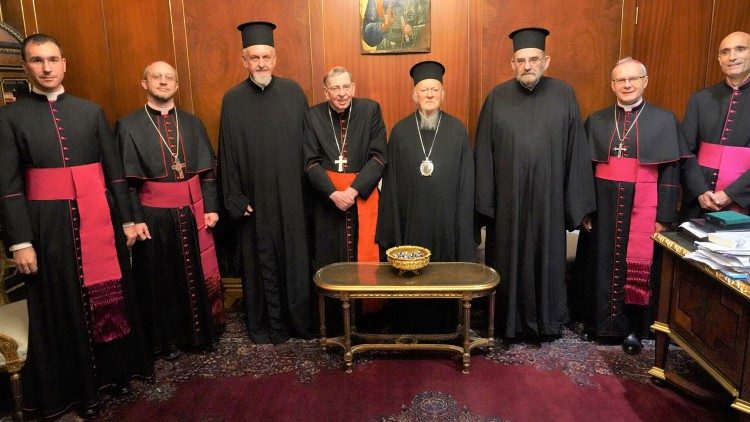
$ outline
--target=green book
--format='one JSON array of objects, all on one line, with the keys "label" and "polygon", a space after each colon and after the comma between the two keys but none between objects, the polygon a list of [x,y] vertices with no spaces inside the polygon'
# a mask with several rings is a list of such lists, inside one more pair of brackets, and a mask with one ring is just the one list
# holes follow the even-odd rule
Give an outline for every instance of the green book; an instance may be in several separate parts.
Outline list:
[{"label": "green book", "polygon": [[721,229],[741,229],[750,228],[750,216],[733,211],[721,211],[715,212],[707,213],[705,217],[706,221],[707,222],[716,226]]}]

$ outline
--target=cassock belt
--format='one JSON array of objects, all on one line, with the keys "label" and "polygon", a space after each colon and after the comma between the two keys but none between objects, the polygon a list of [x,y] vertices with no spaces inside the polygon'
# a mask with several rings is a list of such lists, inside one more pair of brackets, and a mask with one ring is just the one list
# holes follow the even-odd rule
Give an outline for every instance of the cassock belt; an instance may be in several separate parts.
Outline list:
[{"label": "cassock belt", "polygon": [[[699,145],[698,156],[698,162],[700,166],[718,170],[715,191],[723,191],[732,183],[736,181],[741,175],[750,169],[750,148],[734,146],[728,146],[701,141]],[[734,203],[730,209],[747,214],[748,210],[741,207]]]},{"label": "cassock belt", "polygon": [[[658,179],[658,165],[641,165],[635,158],[610,157],[609,163],[596,163],[595,177],[607,180],[634,183],[634,196],[631,214],[626,255],[626,266],[627,274],[625,286],[625,304],[648,305],[651,296],[650,281],[650,274],[653,257],[654,244],[651,238],[653,234],[656,220],[658,193],[657,185]],[[620,224],[619,211],[616,220]],[[618,211],[621,200],[618,198]],[[619,231],[620,227],[615,228]]]},{"label": "cassock belt", "polygon": [[[377,222],[378,210],[378,202],[379,194],[376,187],[366,200],[359,196],[357,198],[358,225],[357,258],[358,262],[379,262],[380,258],[378,245],[375,241],[375,234]],[[344,190],[350,187],[358,173],[340,173],[326,170],[326,172],[337,190]],[[383,305],[382,301],[376,300],[366,300],[362,302],[363,312],[373,312],[379,310]],[[375,278],[364,277],[361,279],[365,282],[371,280],[374,282]]]},{"label": "cassock belt", "polygon": [[80,218],[79,233],[81,263],[79,267],[84,287],[88,293],[93,340],[97,342],[106,342],[122,337],[130,332],[130,327],[125,315],[123,294],[120,283],[122,275],[118,258],[110,210],[105,193],[106,189],[101,163],[95,163],[86,165],[58,168],[28,168],[25,173],[27,199],[32,200],[76,200]]},{"label": "cassock belt", "polygon": [[[189,207],[193,213],[198,233],[198,239],[202,271],[211,305],[213,320],[218,323],[223,322],[223,301],[221,295],[221,280],[214,242],[212,233],[205,227],[204,212],[204,203],[199,176],[195,176],[186,181],[178,182],[161,182],[145,181],[140,189],[139,198],[142,205],[157,208],[168,208]],[[182,236],[182,241],[185,241],[185,236]]]}]

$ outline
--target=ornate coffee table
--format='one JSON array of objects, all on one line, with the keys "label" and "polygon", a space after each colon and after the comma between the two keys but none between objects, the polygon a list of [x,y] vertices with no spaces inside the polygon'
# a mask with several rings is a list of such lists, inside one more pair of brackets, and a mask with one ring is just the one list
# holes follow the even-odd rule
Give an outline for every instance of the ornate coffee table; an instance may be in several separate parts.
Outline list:
[{"label": "ornate coffee table", "polygon": [[[470,352],[474,347],[487,346],[491,351],[494,346],[494,323],[495,289],[499,282],[499,276],[495,270],[482,264],[462,262],[435,262],[422,269],[419,275],[399,275],[398,271],[385,263],[361,263],[351,262],[331,264],[318,270],[314,278],[319,294],[319,303],[321,342],[323,346],[337,345],[343,348],[347,373],[351,372],[353,356],[357,352],[371,350],[443,350],[461,353],[463,360],[463,372],[467,374],[470,363]],[[456,333],[443,335],[427,334],[370,334],[357,332],[351,310],[352,301],[358,299],[456,299],[460,305],[460,318]],[[470,332],[470,312],[472,299],[489,295],[487,337],[472,336]],[[331,338],[326,337],[325,296],[341,300],[343,314],[344,336]],[[460,345],[446,343],[446,341],[460,339]],[[352,337],[358,340],[352,345]]]}]

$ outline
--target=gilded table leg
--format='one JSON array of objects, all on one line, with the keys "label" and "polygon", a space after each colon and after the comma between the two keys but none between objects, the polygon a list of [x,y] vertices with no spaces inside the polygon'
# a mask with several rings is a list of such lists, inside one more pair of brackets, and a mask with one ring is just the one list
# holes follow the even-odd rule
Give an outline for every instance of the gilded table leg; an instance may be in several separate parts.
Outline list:
[{"label": "gilded table leg", "polygon": [[347,373],[351,373],[353,357],[351,350],[351,325],[350,300],[348,294],[342,294],[341,297],[344,325],[344,359]]},{"label": "gilded table leg", "polygon": [[653,378],[662,381],[666,381],[665,371],[667,363],[669,343],[670,343],[669,336],[665,333],[658,330],[654,332],[656,337],[655,342],[655,358],[654,365],[648,372]]},{"label": "gilded table leg", "polygon": [[12,394],[14,399],[15,414],[14,412],[15,419],[19,421],[23,421],[23,415],[21,397],[21,376],[19,372],[13,372],[10,376],[10,382],[12,390]]},{"label": "gilded table leg", "polygon": [[488,335],[487,333],[488,341],[488,349],[491,354],[494,350],[495,343],[494,339],[495,303],[496,297],[496,293],[494,289],[489,298],[488,323]]},{"label": "gilded table leg", "polygon": [[319,294],[319,318],[321,339],[320,341],[322,346],[325,346],[326,342],[326,328],[325,321],[326,323],[325,310],[325,298],[323,294]]},{"label": "gilded table leg", "polygon": [[462,373],[469,373],[470,357],[471,359],[470,350],[470,323],[471,297],[467,295],[464,295],[463,300],[463,305],[462,309],[463,321],[463,368]]}]

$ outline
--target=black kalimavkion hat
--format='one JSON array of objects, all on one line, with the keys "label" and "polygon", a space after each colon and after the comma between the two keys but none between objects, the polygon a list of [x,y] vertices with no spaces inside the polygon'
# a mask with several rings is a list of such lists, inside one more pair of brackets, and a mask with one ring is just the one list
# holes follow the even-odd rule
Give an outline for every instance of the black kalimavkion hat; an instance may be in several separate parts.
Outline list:
[{"label": "black kalimavkion hat", "polygon": [[550,32],[546,28],[531,27],[514,30],[509,34],[509,38],[513,40],[513,52],[526,48],[536,48],[541,50],[545,50],[545,41]]},{"label": "black kalimavkion hat", "polygon": [[241,32],[242,38],[242,46],[245,48],[254,45],[267,45],[273,47],[274,45],[273,31],[276,27],[276,25],[272,23],[263,21],[253,21],[241,24],[236,28]]},{"label": "black kalimavkion hat", "polygon": [[434,79],[440,81],[442,84],[445,67],[441,63],[434,61],[422,61],[413,66],[410,71],[410,75],[413,79],[415,85],[421,81],[427,79]]}]

